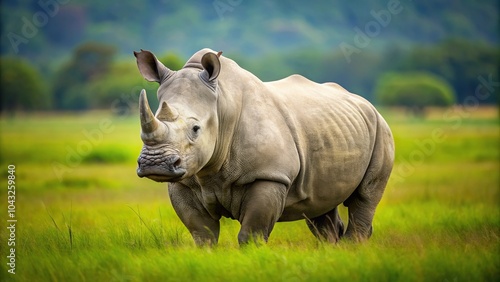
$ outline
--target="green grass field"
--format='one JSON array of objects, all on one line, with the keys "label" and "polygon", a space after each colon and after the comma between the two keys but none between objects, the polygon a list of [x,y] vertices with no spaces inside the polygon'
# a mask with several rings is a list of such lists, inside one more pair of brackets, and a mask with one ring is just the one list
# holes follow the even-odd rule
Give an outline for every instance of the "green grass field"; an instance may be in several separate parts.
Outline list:
[{"label": "green grass field", "polygon": [[[166,191],[166,185],[137,177],[135,172],[137,156],[141,148],[138,117],[119,118],[97,113],[78,115],[39,115],[0,119],[1,137],[1,165],[0,220],[0,281],[498,281],[500,277],[499,145],[500,131],[497,108],[434,112],[426,119],[417,119],[395,111],[382,111],[394,132],[397,154],[394,172],[374,219],[374,233],[370,241],[360,244],[343,241],[336,245],[318,242],[309,231],[304,221],[277,224],[267,245],[241,248],[237,245],[238,222],[227,219],[222,221],[220,243],[215,248],[198,248],[172,209]],[[15,165],[16,196],[15,275],[8,273],[9,238],[7,204],[8,167],[11,163]],[[346,210],[342,208],[342,217],[346,219]]]}]

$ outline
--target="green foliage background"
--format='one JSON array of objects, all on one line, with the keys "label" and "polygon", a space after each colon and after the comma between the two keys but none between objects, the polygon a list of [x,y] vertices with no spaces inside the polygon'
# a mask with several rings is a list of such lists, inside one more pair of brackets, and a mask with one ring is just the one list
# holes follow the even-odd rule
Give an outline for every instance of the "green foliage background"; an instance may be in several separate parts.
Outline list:
[{"label": "green foliage background", "polygon": [[28,111],[31,110],[46,110],[51,108],[52,104],[52,98],[48,91],[46,83],[40,79],[41,76],[37,69],[33,67],[30,63],[23,59],[9,56],[0,58],[0,76],[1,82],[0,86],[1,92],[1,101],[2,109],[10,112],[11,113],[22,110]]},{"label": "green foliage background", "polygon": [[389,106],[400,106],[410,108],[420,111],[426,107],[433,106],[443,107],[452,105],[455,101],[455,95],[453,90],[447,82],[441,78],[431,74],[414,72],[415,73],[389,73],[380,78],[375,88],[375,97],[378,103]]},{"label": "green foliage background", "polygon": [[[495,82],[500,80],[498,70],[500,55],[498,27],[498,2],[493,0],[481,1],[465,0],[453,3],[443,0],[427,2],[403,0],[386,0],[349,2],[320,0],[313,3],[295,0],[259,3],[248,1],[201,1],[159,0],[135,1],[127,0],[114,4],[95,0],[83,1],[23,1],[5,0],[0,3],[1,26],[0,55],[21,57],[40,73],[35,80],[44,81],[49,95],[40,95],[46,100],[35,109],[80,110],[96,108],[110,108],[117,103],[125,103],[122,98],[142,85],[132,76],[140,76],[135,67],[132,52],[141,49],[151,50],[172,69],[180,68],[193,53],[205,46],[220,51],[265,81],[279,79],[297,72],[317,82],[334,81],[374,102],[374,88],[380,78],[387,72],[424,72],[442,77],[451,85],[456,94],[456,101],[461,104],[469,97],[474,95],[482,77]],[[480,103],[498,103],[498,92],[479,100]],[[347,44],[358,50],[350,55],[342,51],[341,44]],[[130,62],[130,70],[123,68],[121,73],[110,71],[124,65]],[[389,6],[398,6],[398,13],[389,13]],[[23,99],[23,104],[31,104],[29,97]],[[40,25],[41,16],[45,15],[47,20]],[[29,105],[18,109],[33,110]],[[95,58],[82,57],[83,52]]]}]

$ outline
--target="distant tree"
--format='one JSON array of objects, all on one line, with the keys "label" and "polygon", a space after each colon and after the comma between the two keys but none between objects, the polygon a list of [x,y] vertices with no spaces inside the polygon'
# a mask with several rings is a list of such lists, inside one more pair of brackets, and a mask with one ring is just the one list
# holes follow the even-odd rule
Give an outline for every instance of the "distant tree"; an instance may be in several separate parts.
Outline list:
[{"label": "distant tree", "polygon": [[45,83],[40,74],[28,61],[15,57],[0,57],[0,69],[1,79],[0,83],[1,87],[1,111],[12,112],[10,113],[21,110],[27,111],[36,110],[45,110],[51,107],[52,102]]},{"label": "distant tree", "polygon": [[74,51],[70,61],[61,67],[57,72],[53,87],[55,105],[56,109],[73,110],[83,110],[89,107],[92,94],[85,91],[86,84],[103,76],[108,72],[116,50],[113,46],[92,42],[88,42],[77,47]]},{"label": "distant tree", "polygon": [[455,103],[455,95],[451,86],[444,79],[429,73],[420,72],[416,73],[388,73],[382,76],[378,81],[374,92],[374,96],[379,104],[389,106],[399,106],[404,107],[412,111],[418,115],[422,115],[425,108],[430,106],[443,107],[449,106]]},{"label": "distant tree", "polygon": [[[491,76],[493,81],[499,81],[500,75],[498,67],[500,63],[500,49],[494,45],[479,41],[471,41],[463,39],[451,38],[436,45],[420,47],[414,48],[405,59],[400,60],[400,65],[393,70],[398,71],[420,71],[433,73],[447,80],[453,87],[457,95],[457,99],[459,103],[463,103],[467,97],[474,95],[477,87],[482,82],[477,78],[482,77],[487,78]],[[483,103],[494,103],[498,102],[498,94],[492,95],[479,101]]]}]

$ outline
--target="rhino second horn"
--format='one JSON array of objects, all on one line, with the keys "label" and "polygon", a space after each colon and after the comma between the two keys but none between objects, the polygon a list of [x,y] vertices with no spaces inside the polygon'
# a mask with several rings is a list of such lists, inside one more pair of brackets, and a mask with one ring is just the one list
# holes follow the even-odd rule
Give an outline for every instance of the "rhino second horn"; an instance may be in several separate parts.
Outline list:
[{"label": "rhino second horn", "polygon": [[170,121],[168,122],[174,121],[178,118],[178,114],[176,110],[175,109],[168,106],[167,102],[164,101],[161,106],[159,113],[158,111],[157,117],[158,119],[163,120]]},{"label": "rhino second horn", "polygon": [[143,89],[140,94],[139,104],[140,116],[141,125],[142,131],[143,133],[148,134],[152,133],[157,130],[160,124],[160,123],[154,115],[151,110],[147,99],[146,91]]}]

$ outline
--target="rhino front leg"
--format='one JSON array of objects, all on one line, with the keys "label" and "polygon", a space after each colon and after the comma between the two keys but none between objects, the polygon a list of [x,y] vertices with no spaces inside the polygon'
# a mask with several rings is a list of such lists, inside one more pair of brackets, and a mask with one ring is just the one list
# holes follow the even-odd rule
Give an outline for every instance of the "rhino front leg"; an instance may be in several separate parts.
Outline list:
[{"label": "rhino front leg", "polygon": [[240,245],[248,243],[252,239],[262,238],[267,242],[269,236],[275,224],[283,212],[286,198],[286,186],[276,182],[258,180],[248,186],[247,186],[242,199],[241,208],[241,212],[239,217],[239,221],[241,224],[241,228],[237,238]]},{"label": "rhino front leg", "polygon": [[219,236],[220,226],[219,219],[214,219],[204,208],[190,188],[180,183],[169,183],[168,189],[171,202],[175,211],[183,223],[190,232],[197,246],[217,244]]}]

